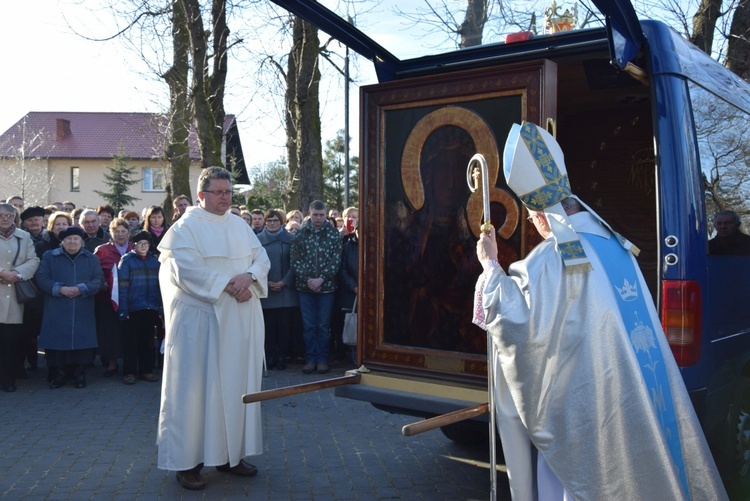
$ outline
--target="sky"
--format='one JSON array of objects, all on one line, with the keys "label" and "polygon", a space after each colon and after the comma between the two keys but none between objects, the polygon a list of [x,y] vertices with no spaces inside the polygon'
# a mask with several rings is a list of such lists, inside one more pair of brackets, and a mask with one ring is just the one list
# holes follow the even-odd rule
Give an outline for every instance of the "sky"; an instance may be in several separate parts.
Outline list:
[{"label": "sky", "polygon": [[[30,111],[147,112],[164,112],[168,106],[168,89],[135,53],[118,40],[103,42],[89,41],[74,33],[73,29],[91,36],[102,37],[115,31],[110,27],[102,25],[92,14],[100,0],[7,0],[0,7],[6,25],[0,32],[0,63],[5,70],[0,85],[0,132],[4,132]],[[236,115],[248,166],[277,160],[285,155],[285,135],[278,107],[271,106],[252,87],[252,76],[255,70],[238,61],[230,61],[228,86],[225,102],[225,112]],[[321,88],[322,110],[325,115],[323,123],[323,144],[344,128],[343,77],[322,83]],[[351,152],[356,155],[358,96],[356,85],[350,88],[350,135],[354,137]]]},{"label": "sky", "polygon": [[[117,31],[103,7],[111,0],[4,0],[0,7],[5,24],[0,33],[0,63],[6,72],[0,82],[0,133],[5,131],[30,111],[101,112],[165,112],[168,108],[168,88],[152,69],[120,39],[103,42],[87,40],[81,37],[104,38]],[[236,116],[248,168],[286,157],[282,106],[280,98],[273,102],[257,88],[255,63],[230,58],[224,111]],[[366,2],[363,15],[352,13],[356,23],[361,20],[363,29],[397,55],[412,57],[419,54],[417,46],[431,40],[418,27],[408,26],[393,14],[394,5],[403,5],[402,0],[377,0],[377,6],[371,9]],[[328,63],[322,61],[323,79],[320,88],[323,146],[345,127],[343,76]],[[374,68],[370,61],[352,53],[350,74],[355,83],[350,86],[350,154],[358,155],[359,85],[376,83]],[[256,44],[265,44],[263,50],[284,54],[289,48],[268,46],[272,37],[261,35],[254,41],[250,35],[243,39],[245,54],[253,50]],[[332,57],[339,65],[343,64],[343,46],[336,41],[328,45],[336,54]],[[329,8],[340,8],[340,0],[321,0]],[[245,27],[229,24],[235,37]],[[327,34],[320,33],[321,44],[327,40]],[[431,50],[440,44],[429,42]],[[384,17],[389,22],[377,22]]]},{"label": "sky", "polygon": [[5,131],[30,111],[93,111],[146,112],[161,111],[153,101],[154,96],[162,91],[156,84],[136,77],[130,59],[135,59],[115,42],[101,43],[87,41],[71,32],[62,15],[60,6],[56,0],[6,1],[2,8],[5,27],[0,33],[0,60],[5,74],[0,83],[0,130]]},{"label": "sky", "polygon": [[[0,7],[5,24],[0,33],[0,63],[5,70],[0,83],[0,133],[5,131],[30,111],[165,112],[168,107],[168,88],[143,61],[119,39],[103,42],[85,40],[72,30],[94,37],[110,36],[116,29],[101,20],[108,18],[98,11],[109,0],[5,0]],[[238,59],[230,60],[225,105],[226,112],[236,116],[247,164],[251,168],[256,165],[275,161],[286,156],[282,106],[258,90],[255,65]],[[393,14],[394,6],[418,8],[417,0],[378,0],[377,8],[361,13],[354,13],[355,23],[399,57],[418,55],[422,45],[434,50],[439,46],[449,47],[451,42],[424,33],[424,25],[411,25]],[[320,88],[323,145],[345,127],[343,77],[323,61],[324,78]],[[351,155],[358,155],[358,85],[376,83],[372,63],[352,54],[351,76],[357,83],[350,87],[350,119]],[[261,36],[253,40],[248,36],[243,43],[249,54],[254,48],[254,44],[268,44],[271,37]],[[341,65],[343,48],[335,41],[328,46],[339,53],[333,58]],[[320,0],[329,7],[341,8],[341,0]],[[284,54],[289,49],[265,46],[264,49]],[[230,25],[236,36],[244,27]],[[321,32],[321,43],[328,37]]]}]

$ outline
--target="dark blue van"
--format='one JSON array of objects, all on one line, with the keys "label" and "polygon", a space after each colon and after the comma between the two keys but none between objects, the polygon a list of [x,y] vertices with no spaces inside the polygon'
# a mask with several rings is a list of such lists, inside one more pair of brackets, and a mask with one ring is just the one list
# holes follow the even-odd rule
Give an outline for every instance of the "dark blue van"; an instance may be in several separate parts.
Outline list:
[{"label": "dark blue van", "polygon": [[[421,416],[433,416],[486,402],[485,334],[470,323],[473,286],[480,269],[472,256],[482,209],[464,183],[466,164],[477,150],[488,158],[492,180],[492,219],[501,238],[500,253],[504,266],[525,256],[540,240],[499,173],[499,153],[512,123],[527,120],[553,128],[564,151],[573,191],[642,250],[638,260],[662,318],[664,329],[730,494],[738,499],[750,493],[750,255],[744,234],[750,224],[750,86],[660,22],[638,20],[629,1],[594,0],[607,21],[605,27],[531,36],[521,34],[498,43],[409,59],[400,59],[320,3],[303,0],[273,0],[316,25],[374,63],[380,83],[360,88],[360,300],[358,358],[363,367],[360,384],[337,388],[337,395],[368,401],[383,409]],[[448,437],[461,441],[472,438],[471,423],[459,422],[442,428]]]}]

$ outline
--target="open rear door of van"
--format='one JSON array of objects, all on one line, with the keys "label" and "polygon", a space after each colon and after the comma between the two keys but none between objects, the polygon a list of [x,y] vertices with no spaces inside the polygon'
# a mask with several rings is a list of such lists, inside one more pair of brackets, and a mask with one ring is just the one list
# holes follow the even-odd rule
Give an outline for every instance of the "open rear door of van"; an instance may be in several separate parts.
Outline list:
[{"label": "open rear door of van", "polygon": [[642,29],[630,0],[592,0],[606,18],[611,60],[616,67],[623,69],[636,58],[645,41]]}]

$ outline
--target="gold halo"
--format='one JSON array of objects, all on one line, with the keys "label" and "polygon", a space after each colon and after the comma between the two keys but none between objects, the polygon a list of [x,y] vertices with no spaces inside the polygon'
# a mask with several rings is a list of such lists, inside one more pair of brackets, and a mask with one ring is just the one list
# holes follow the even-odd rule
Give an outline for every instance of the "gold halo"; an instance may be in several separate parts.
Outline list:
[{"label": "gold halo", "polygon": [[[429,113],[416,124],[407,138],[402,155],[401,174],[402,182],[408,202],[416,210],[420,210],[424,205],[425,199],[423,182],[420,171],[420,161],[422,149],[426,140],[432,132],[443,126],[456,126],[467,132],[473,140],[477,151],[484,155],[487,163],[490,192],[490,201],[500,203],[505,207],[507,215],[504,223],[497,230],[497,235],[506,239],[510,237],[517,227],[520,216],[519,210],[511,195],[504,190],[495,187],[499,173],[499,151],[493,132],[481,116],[466,108],[455,106],[446,106]],[[479,237],[483,206],[480,192],[473,192],[467,204],[467,215],[471,230],[475,237]]]},{"label": "gold halo", "polygon": [[420,172],[420,159],[423,146],[429,135],[437,129],[444,126],[456,126],[466,131],[472,139],[478,152],[482,152],[487,161],[490,186],[495,186],[499,170],[499,152],[493,133],[485,121],[473,111],[462,107],[454,106],[448,106],[430,112],[417,123],[409,135],[405,144],[402,156],[401,175],[403,185],[408,201],[416,211],[423,207],[425,199],[423,182]]},{"label": "gold halo", "polygon": [[[496,229],[496,235],[505,239],[509,239],[516,229],[520,218],[520,214],[517,204],[510,194],[504,190],[494,187],[490,187],[490,202],[495,202],[500,203],[506,208],[506,218],[502,225]],[[481,191],[473,192],[467,203],[467,214],[470,228],[475,237],[480,236],[481,226],[480,221],[482,220],[484,208],[482,198]]]}]

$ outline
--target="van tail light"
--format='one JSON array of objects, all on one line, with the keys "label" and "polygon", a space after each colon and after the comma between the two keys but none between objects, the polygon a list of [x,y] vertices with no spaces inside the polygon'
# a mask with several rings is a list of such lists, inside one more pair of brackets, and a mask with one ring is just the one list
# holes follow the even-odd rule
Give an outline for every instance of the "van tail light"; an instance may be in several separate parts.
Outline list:
[{"label": "van tail light", "polygon": [[701,353],[701,292],[698,282],[686,280],[664,280],[662,291],[662,325],[669,344],[678,365],[683,366],[695,365],[699,362]]}]

